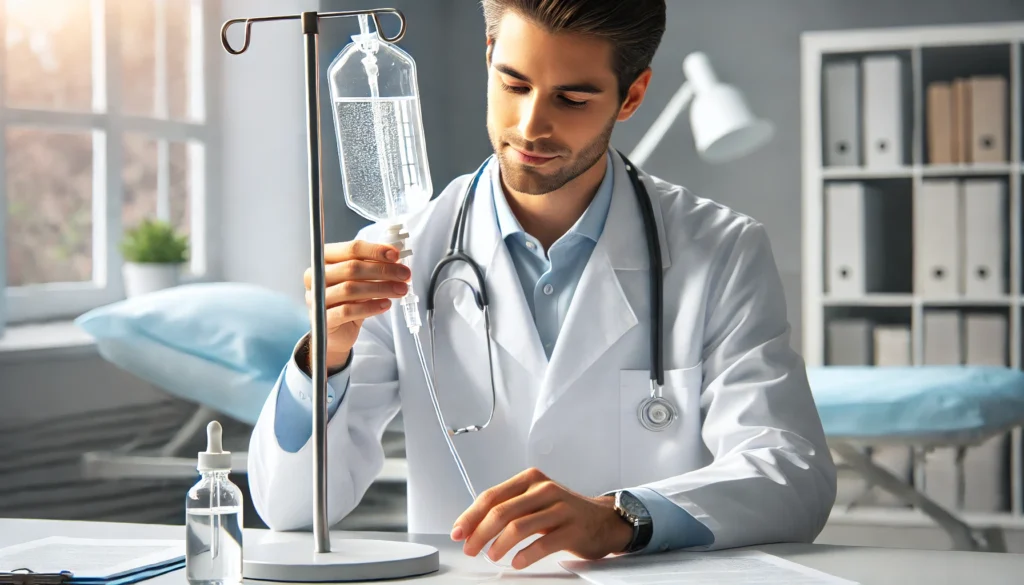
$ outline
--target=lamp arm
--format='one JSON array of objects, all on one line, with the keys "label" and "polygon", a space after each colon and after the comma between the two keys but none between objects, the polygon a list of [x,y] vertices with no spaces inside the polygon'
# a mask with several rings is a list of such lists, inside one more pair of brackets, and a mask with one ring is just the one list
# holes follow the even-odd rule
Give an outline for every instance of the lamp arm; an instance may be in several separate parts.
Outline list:
[{"label": "lamp arm", "polygon": [[686,107],[694,96],[694,92],[689,82],[684,82],[630,154],[629,158],[636,166],[641,167],[671,127],[675,120]]}]

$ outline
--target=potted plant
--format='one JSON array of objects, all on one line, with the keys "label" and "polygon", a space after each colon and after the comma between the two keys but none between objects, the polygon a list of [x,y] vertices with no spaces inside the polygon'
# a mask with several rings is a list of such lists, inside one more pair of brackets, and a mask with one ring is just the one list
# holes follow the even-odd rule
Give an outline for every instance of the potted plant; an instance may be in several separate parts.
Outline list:
[{"label": "potted plant", "polygon": [[173,227],[166,221],[146,219],[134,228],[127,230],[120,246],[124,258],[123,271],[125,289],[127,298],[175,286],[179,283],[180,274],[183,266],[187,260],[188,240],[186,236],[177,234]]}]

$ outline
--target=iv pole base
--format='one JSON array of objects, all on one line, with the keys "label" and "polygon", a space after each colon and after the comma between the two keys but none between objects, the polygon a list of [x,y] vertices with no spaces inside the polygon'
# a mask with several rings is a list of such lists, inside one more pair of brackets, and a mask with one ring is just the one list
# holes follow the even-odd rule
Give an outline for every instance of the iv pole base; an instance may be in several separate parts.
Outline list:
[{"label": "iv pole base", "polygon": [[282,582],[327,583],[405,578],[423,575],[439,570],[439,554],[436,548],[426,545],[401,541],[358,539],[331,539],[332,551],[327,553],[316,553],[309,539],[262,544],[244,547],[243,579]]}]

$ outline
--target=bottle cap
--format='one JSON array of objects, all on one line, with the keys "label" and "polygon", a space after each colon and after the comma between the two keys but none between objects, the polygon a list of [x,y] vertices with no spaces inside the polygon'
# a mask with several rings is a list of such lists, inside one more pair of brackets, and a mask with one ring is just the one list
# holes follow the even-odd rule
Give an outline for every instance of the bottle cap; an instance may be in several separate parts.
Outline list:
[{"label": "bottle cap", "polygon": [[207,425],[207,450],[198,454],[198,464],[197,469],[200,471],[210,471],[221,470],[230,471],[231,467],[231,453],[223,450],[222,441],[222,428],[219,422],[213,421]]}]

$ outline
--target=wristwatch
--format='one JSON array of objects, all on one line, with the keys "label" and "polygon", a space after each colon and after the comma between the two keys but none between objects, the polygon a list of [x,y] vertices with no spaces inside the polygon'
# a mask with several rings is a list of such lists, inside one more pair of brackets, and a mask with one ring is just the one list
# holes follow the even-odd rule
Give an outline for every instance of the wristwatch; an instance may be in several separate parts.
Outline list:
[{"label": "wristwatch", "polygon": [[619,515],[633,527],[632,538],[623,551],[629,553],[641,550],[647,546],[653,533],[653,524],[652,519],[646,507],[638,498],[627,491],[622,490],[615,492],[615,501],[614,508]]}]

